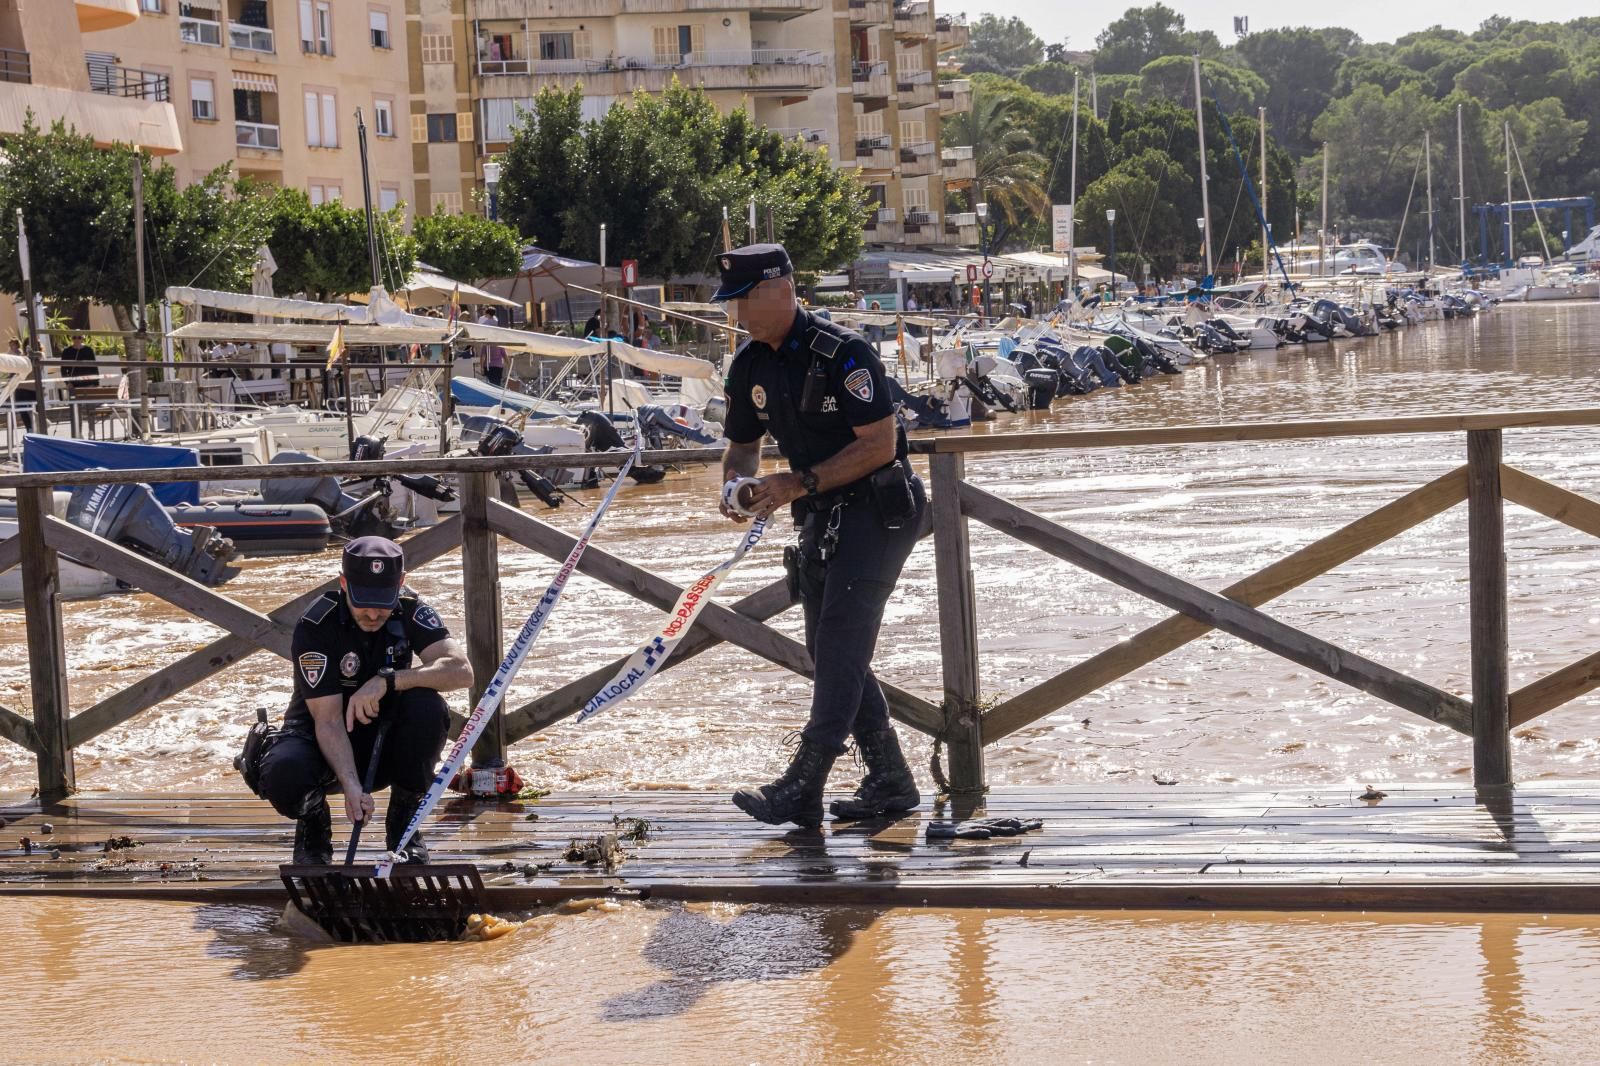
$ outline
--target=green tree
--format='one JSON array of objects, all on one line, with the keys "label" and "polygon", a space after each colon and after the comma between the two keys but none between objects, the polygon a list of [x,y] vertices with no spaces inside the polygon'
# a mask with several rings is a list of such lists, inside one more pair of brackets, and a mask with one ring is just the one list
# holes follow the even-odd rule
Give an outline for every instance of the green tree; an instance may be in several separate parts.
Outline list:
[{"label": "green tree", "polygon": [[[1268,95],[1268,85],[1253,71],[1212,60],[1202,59],[1202,88],[1206,96],[1222,100],[1229,109],[1253,108]],[[1194,102],[1193,59],[1186,56],[1170,55],[1153,60],[1140,70],[1140,99],[1146,103],[1161,99]]]},{"label": "green tree", "polygon": [[[313,206],[305,192],[294,188],[282,188],[262,195],[267,205],[270,230],[266,240],[279,267],[273,281],[279,294],[305,292],[310,298],[327,301],[367,291],[372,284],[365,211],[350,209],[335,201]],[[377,217],[381,278],[392,291],[398,289],[416,264],[416,240],[402,232],[403,213],[399,208]]]},{"label": "green tree", "polygon": [[1039,93],[1054,95],[1071,95],[1077,69],[1063,62],[1046,62],[1027,65],[1016,74],[1016,80],[1021,84]]},{"label": "green tree", "polygon": [[520,265],[522,242],[515,228],[471,213],[449,214],[437,213],[417,219],[414,228],[417,258],[452,278],[470,280],[505,276],[516,272]]},{"label": "green tree", "polygon": [[1267,108],[1272,127],[1280,143],[1294,155],[1305,155],[1316,149],[1310,134],[1312,124],[1331,99],[1340,66],[1346,56],[1335,48],[1328,34],[1302,27],[1291,29],[1273,29],[1249,34],[1237,43],[1237,50],[1267,85],[1266,95],[1259,102]]},{"label": "green tree", "polygon": [[521,112],[503,161],[502,178],[498,190],[500,216],[521,233],[532,235],[548,249],[569,248],[564,213],[577,201],[583,176],[579,160],[583,148],[582,87],[575,87],[569,91],[547,88],[534,99],[531,111]]},{"label": "green tree", "polygon": [[1022,19],[1014,17],[1004,19],[992,14],[985,14],[971,24],[968,44],[956,57],[966,73],[994,73],[1011,76],[1031,65],[1038,64],[1044,59],[1045,44]]},{"label": "green tree", "polygon": [[1149,62],[1163,56],[1200,54],[1213,57],[1220,54],[1221,46],[1215,35],[1209,31],[1192,32],[1187,30],[1184,16],[1161,2],[1147,7],[1134,7],[1112,22],[1096,38],[1095,70],[1102,74],[1136,74]]},{"label": "green tree", "polygon": [[22,287],[16,244],[15,212],[20,208],[29,234],[35,291],[50,300],[99,302],[113,306],[124,326],[132,325],[128,310],[137,300],[134,241],[132,173],[135,159],[143,169],[146,231],[149,254],[148,297],[155,299],[167,284],[239,289],[247,285],[256,250],[267,232],[265,213],[252,200],[235,196],[227,167],[219,168],[180,192],[174,170],[124,145],[97,149],[91,137],[74,132],[58,121],[42,132],[29,116],[21,132],[7,139],[0,161],[0,214],[11,222],[0,227],[0,288],[17,295]]},{"label": "green tree", "polygon": [[969,211],[979,202],[989,203],[992,248],[1003,248],[1015,232],[1045,217],[1049,204],[1044,184],[1048,162],[1037,150],[1033,138],[1022,124],[1017,96],[985,91],[975,83],[972,110],[950,117],[946,122],[946,142],[973,146],[976,180],[970,192]]}]

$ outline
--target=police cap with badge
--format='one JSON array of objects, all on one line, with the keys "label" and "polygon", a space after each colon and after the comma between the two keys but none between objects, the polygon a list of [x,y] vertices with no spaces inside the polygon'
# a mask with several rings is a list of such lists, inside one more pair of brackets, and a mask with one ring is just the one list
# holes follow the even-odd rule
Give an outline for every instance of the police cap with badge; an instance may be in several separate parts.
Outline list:
[{"label": "police cap with badge", "polygon": [[761,282],[791,275],[795,272],[788,254],[782,244],[750,244],[724,253],[717,257],[722,279],[719,288],[711,297],[711,302],[721,302],[742,297]]},{"label": "police cap with badge", "polygon": [[354,539],[347,544],[343,552],[342,567],[348,601],[355,607],[393,609],[398,605],[405,572],[404,550],[394,541],[379,536],[367,536]]}]

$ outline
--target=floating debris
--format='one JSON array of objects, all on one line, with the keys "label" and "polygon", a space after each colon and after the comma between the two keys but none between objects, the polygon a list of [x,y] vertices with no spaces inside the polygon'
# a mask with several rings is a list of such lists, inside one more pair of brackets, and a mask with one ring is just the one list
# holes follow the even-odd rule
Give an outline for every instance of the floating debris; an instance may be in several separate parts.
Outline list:
[{"label": "floating debris", "polygon": [[589,866],[600,865],[610,874],[625,859],[625,852],[615,834],[608,833],[599,835],[589,840],[574,838],[570,841],[564,856],[568,862],[580,862]]},{"label": "floating debris", "polygon": [[636,842],[648,842],[655,828],[645,819],[636,817],[624,819],[617,815],[613,815],[613,823],[617,830],[617,834],[620,839]]},{"label": "floating debris", "polygon": [[126,835],[109,837],[102,846],[102,852],[108,854],[120,850],[127,850],[142,846],[142,842],[136,840]]},{"label": "floating debris", "polygon": [[1173,786],[1179,784],[1179,779],[1168,774],[1158,772],[1152,774],[1152,779],[1157,785],[1164,786]]},{"label": "floating debris", "polygon": [[565,900],[556,908],[558,912],[566,914],[573,914],[591,911],[614,912],[622,910],[622,904],[616,900],[604,898],[583,898]]},{"label": "floating debris", "polygon": [[52,835],[54,831],[53,823],[45,822],[40,825],[39,830],[42,835]]},{"label": "floating debris", "polygon": [[530,785],[526,785],[513,796],[516,801],[536,802],[550,795],[551,789]]},{"label": "floating debris", "polygon": [[1368,785],[1365,791],[1357,798],[1370,804],[1375,804],[1387,797],[1386,793]]},{"label": "floating debris", "polygon": [[24,855],[32,855],[34,844],[30,837],[24,836],[19,839],[18,843],[22,850]]},{"label": "floating debris", "polygon": [[493,941],[515,932],[525,924],[519,921],[508,921],[491,914],[475,914],[468,916],[466,928],[459,939],[466,941]]}]

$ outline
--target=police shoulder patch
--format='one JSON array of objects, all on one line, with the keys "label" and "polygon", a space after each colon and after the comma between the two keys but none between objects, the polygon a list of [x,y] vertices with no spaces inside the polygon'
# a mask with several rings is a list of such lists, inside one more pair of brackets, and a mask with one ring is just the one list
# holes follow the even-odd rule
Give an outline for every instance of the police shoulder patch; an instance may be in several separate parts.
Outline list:
[{"label": "police shoulder patch", "polygon": [[321,652],[302,652],[297,659],[297,664],[308,686],[315,688],[325,675],[329,658]]},{"label": "police shoulder patch", "polygon": [[845,378],[844,385],[846,390],[864,402],[871,402],[874,393],[872,377],[869,370],[862,368],[852,372]]},{"label": "police shoulder patch", "polygon": [[440,629],[444,628],[441,620],[434,609],[428,605],[424,603],[418,605],[412,616],[413,621],[424,628],[431,629]]},{"label": "police shoulder patch", "polygon": [[328,592],[315,599],[302,616],[304,620],[314,624],[321,624],[339,603],[338,593]]}]

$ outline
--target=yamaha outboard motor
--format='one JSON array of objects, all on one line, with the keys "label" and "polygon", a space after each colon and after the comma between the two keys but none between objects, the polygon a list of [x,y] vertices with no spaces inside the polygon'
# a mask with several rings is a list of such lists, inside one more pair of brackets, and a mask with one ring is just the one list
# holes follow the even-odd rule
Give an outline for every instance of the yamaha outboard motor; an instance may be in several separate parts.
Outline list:
[{"label": "yamaha outboard motor", "polygon": [[211,527],[199,526],[187,531],[178,528],[146,484],[126,483],[113,485],[85,485],[72,490],[66,517],[72,524],[154,560],[184,576],[207,586],[217,586],[237,575],[241,570],[225,565],[235,554],[234,544]]},{"label": "yamaha outboard motor", "polygon": [[[520,432],[501,422],[490,429],[479,438],[476,448],[476,454],[482,456],[498,456],[518,454],[539,454],[525,444]],[[515,471],[523,484],[549,508],[561,506],[562,498],[553,483],[539,472],[529,469]],[[510,472],[500,472],[499,477],[503,484],[510,487]],[[511,494],[514,503],[515,492],[513,488]]]},{"label": "yamaha outboard motor", "polygon": [[[628,447],[608,416],[598,411],[588,410],[580,413],[576,419],[585,434],[587,451],[600,452],[623,449]],[[664,468],[635,464],[630,471],[630,476],[639,484],[652,484],[660,482],[667,472]]]}]

